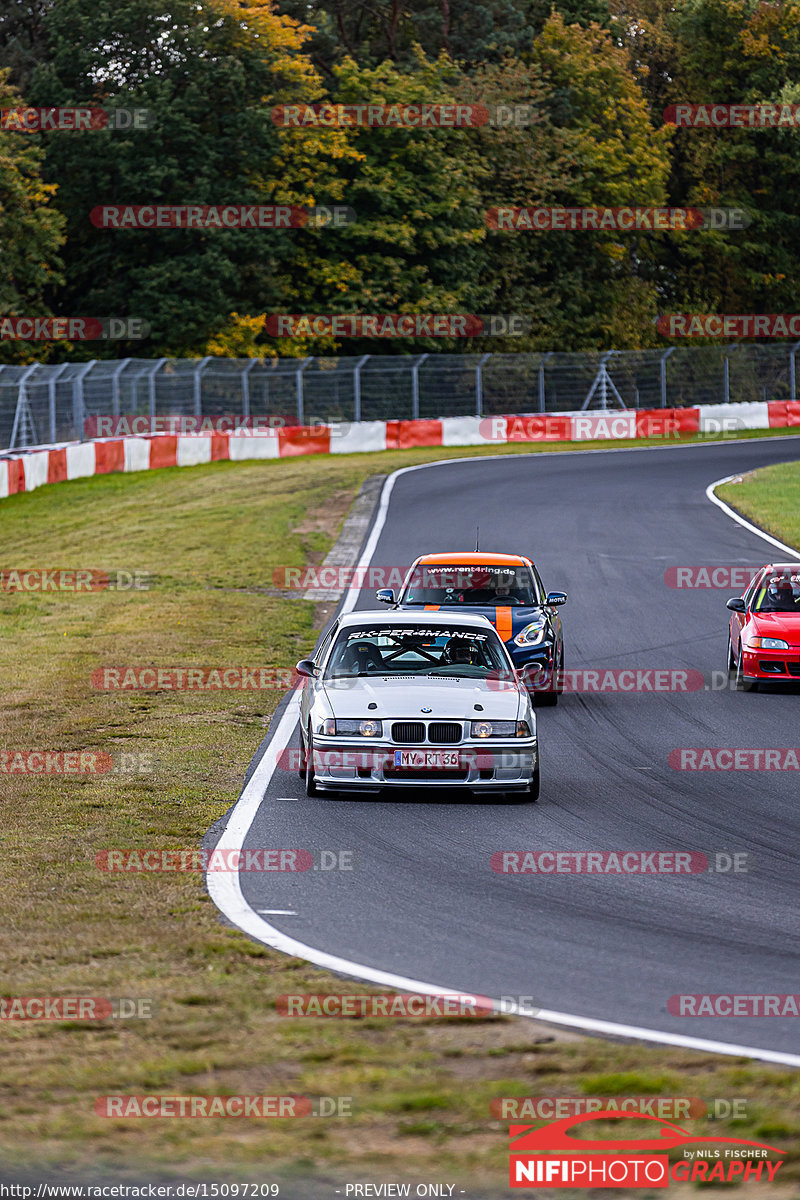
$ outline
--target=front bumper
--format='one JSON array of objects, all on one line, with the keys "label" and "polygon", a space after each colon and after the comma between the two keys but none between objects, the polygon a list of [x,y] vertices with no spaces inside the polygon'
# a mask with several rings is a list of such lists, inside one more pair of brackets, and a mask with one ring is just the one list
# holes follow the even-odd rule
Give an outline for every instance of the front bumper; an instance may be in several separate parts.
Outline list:
[{"label": "front bumper", "polygon": [[547,643],[532,647],[518,647],[512,641],[505,643],[515,667],[520,672],[529,691],[551,691],[557,688],[556,672],[553,644]]},{"label": "front bumper", "polygon": [[[315,780],[320,790],[375,790],[386,788],[468,789],[477,792],[525,791],[529,788],[538,762],[538,739],[525,738],[489,745],[485,742],[472,742],[446,746],[425,744],[403,746],[384,741],[367,745],[317,736],[314,740],[313,752]],[[442,753],[458,756],[458,767],[401,767],[395,764],[396,752],[423,754]]]},{"label": "front bumper", "polygon": [[791,647],[786,650],[743,649],[743,673],[747,680],[786,682],[800,682],[800,647]]}]

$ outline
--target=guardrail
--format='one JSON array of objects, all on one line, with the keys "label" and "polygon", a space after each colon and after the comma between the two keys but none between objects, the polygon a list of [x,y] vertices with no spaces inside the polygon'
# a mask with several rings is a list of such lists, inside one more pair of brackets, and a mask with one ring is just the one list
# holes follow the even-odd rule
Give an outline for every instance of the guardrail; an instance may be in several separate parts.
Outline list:
[{"label": "guardrail", "polygon": [[668,443],[699,434],[736,434],[749,430],[783,429],[800,432],[800,402],[783,401],[769,403],[751,402],[666,409],[448,417],[437,419],[378,421],[334,424],[244,427],[233,431],[178,432],[101,438],[55,446],[0,453],[0,499],[49,484],[101,474],[193,466],[223,460],[240,461],[306,455],[368,453],[424,446],[495,446],[513,443],[616,441],[647,438]]},{"label": "guardrail", "polygon": [[796,355],[800,344],[741,344],[632,351],[464,354],[366,355],[361,357],[236,359],[220,358],[99,361],[0,367],[0,450],[79,440],[103,433],[97,418],[147,417],[150,430],[156,432],[160,416],[263,418],[277,425],[306,425],[520,413],[561,413],[591,409],[652,409],[735,402],[796,400]]}]

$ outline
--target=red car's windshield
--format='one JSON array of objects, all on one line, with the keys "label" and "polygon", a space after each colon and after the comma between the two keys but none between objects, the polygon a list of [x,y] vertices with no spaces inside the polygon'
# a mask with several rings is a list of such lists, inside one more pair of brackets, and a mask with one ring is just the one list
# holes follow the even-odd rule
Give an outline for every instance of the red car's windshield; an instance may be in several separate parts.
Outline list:
[{"label": "red car's windshield", "polygon": [[753,610],[757,612],[770,613],[800,613],[800,564],[789,569],[767,573],[760,582],[754,597]]}]

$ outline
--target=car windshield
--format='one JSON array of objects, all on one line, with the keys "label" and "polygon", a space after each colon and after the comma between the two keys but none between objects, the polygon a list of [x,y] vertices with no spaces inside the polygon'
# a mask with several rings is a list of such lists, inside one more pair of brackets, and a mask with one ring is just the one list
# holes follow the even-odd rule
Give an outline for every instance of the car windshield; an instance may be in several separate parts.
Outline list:
[{"label": "car windshield", "polygon": [[772,572],[764,576],[757,587],[753,607],[755,612],[770,613],[800,613],[800,563],[785,570]]},{"label": "car windshield", "polygon": [[538,602],[528,569],[523,566],[417,564],[401,596],[401,603],[405,605],[486,606],[534,607]]},{"label": "car windshield", "polygon": [[483,679],[510,679],[514,676],[495,631],[460,627],[428,628],[418,625],[365,626],[342,629],[335,642],[324,673],[325,680],[362,675],[443,675]]}]

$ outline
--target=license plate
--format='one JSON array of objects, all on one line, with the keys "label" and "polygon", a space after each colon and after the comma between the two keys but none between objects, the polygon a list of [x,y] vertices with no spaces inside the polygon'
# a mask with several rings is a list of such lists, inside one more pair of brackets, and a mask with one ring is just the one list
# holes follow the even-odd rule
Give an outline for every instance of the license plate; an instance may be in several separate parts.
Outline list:
[{"label": "license plate", "polygon": [[458,751],[431,751],[409,750],[395,750],[394,755],[394,766],[412,769],[458,769],[460,765]]}]

